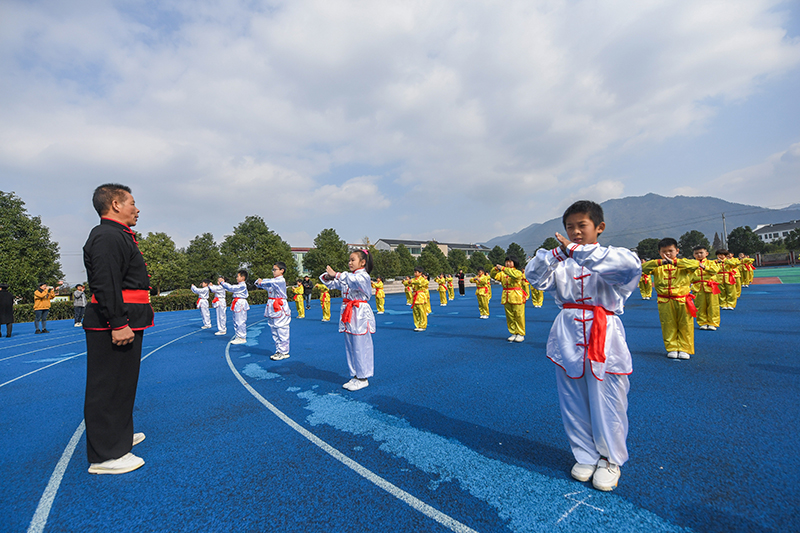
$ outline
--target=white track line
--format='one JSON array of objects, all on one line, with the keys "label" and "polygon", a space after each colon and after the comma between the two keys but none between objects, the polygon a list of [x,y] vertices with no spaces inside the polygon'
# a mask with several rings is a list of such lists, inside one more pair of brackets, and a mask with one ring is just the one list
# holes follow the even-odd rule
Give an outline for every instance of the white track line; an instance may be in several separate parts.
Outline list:
[{"label": "white track line", "polygon": [[[85,430],[85,421],[82,420],[69,442],[63,453],[52,474],[38,505],[28,529],[28,533],[41,533],[45,528],[53,502],[56,496],[67,467],[74,453],[76,447]],[[156,348],[141,358],[141,362],[154,353],[167,346],[181,339],[199,332],[198,330],[172,340]]]},{"label": "white track line", "polygon": [[83,353],[68,357],[56,362],[50,364],[44,367],[37,369],[1,384],[0,383],[0,387],[2,387],[23,378],[46,369],[58,364],[62,363],[86,354],[84,351]]},{"label": "white track line", "polygon": [[26,352],[14,355],[4,358],[0,359],[0,362],[15,358],[21,356],[39,352],[72,344],[84,342],[86,340],[82,339],[61,344],[53,346],[49,346]]},{"label": "white track line", "polygon": [[451,530],[460,533],[477,533],[473,529],[436,509],[410,494],[361,465],[324,441],[297,423],[264,398],[241,376],[232,363],[229,352],[230,342],[226,346],[225,354],[228,365],[235,376],[239,381],[257,400],[291,428],[337,460],[380,488],[407,504],[414,509],[434,520]]}]

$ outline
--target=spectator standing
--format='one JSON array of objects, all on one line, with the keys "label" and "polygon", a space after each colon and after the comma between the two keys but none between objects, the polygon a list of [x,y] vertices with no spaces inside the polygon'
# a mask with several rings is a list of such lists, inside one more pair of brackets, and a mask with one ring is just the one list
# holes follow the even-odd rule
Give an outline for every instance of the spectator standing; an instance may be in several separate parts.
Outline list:
[{"label": "spectator standing", "polygon": [[82,327],[83,318],[85,314],[85,309],[87,302],[84,285],[78,284],[75,291],[73,293],[74,321],[74,327]]},{"label": "spectator standing", "polygon": [[34,292],[34,322],[36,334],[49,332],[46,328],[47,319],[51,305],[51,301],[55,296],[54,287],[48,286],[46,282],[39,283],[39,289]]},{"label": "spectator standing", "polygon": [[6,325],[6,337],[11,337],[13,322],[13,315],[14,295],[9,290],[8,284],[0,284],[0,326],[4,324]]}]

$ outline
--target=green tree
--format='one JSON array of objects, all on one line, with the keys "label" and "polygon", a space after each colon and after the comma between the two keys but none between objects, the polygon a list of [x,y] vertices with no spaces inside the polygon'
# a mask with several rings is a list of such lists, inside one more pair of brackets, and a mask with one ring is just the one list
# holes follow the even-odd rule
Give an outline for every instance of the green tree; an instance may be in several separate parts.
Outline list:
[{"label": "green tree", "polygon": [[695,246],[704,246],[707,250],[711,251],[709,242],[703,233],[697,230],[692,230],[685,233],[679,238],[679,248],[683,257],[692,258],[692,251]]},{"label": "green tree", "polygon": [[406,246],[400,243],[394,251],[397,256],[399,266],[398,275],[403,276],[412,276],[415,265],[415,260]]},{"label": "green tree", "polygon": [[758,236],[752,230],[749,226],[735,228],[728,236],[727,242],[729,251],[736,255],[743,253],[750,255],[763,251],[765,245]]},{"label": "green tree", "polygon": [[215,242],[212,233],[206,233],[195,237],[189,244],[184,253],[186,257],[187,267],[186,271],[187,275],[187,282],[197,284],[204,279],[210,279],[215,282],[222,272],[222,262],[219,247]]},{"label": "green tree", "polygon": [[333,229],[323,229],[314,240],[314,247],[306,254],[303,262],[305,267],[312,273],[312,277],[319,277],[326,269],[329,264],[336,272],[347,271],[349,254],[347,243],[339,238],[337,232]]},{"label": "green tree", "polygon": [[454,273],[461,269],[468,270],[469,268],[469,262],[466,251],[462,249],[450,249],[447,255],[447,259],[451,274]]},{"label": "green tree", "polygon": [[388,278],[392,278],[400,275],[400,264],[398,256],[395,251],[385,250],[377,250],[374,246],[370,246],[369,252],[373,259],[373,266],[372,277],[379,276],[385,280]]},{"label": "green tree", "polygon": [[33,301],[33,293],[42,281],[54,286],[58,280],[64,277],[61,267],[58,243],[51,241],[49,228],[43,225],[40,217],[28,215],[23,201],[12,192],[6,193],[0,190],[0,282],[8,283],[10,292],[23,298],[23,301],[29,303]]},{"label": "green tree", "polygon": [[288,243],[282,240],[280,236],[269,229],[263,219],[258,216],[247,216],[244,221],[235,227],[233,234],[227,236],[219,248],[223,258],[223,274],[229,279],[233,279],[236,271],[242,268],[247,269],[249,273],[249,280],[272,277],[272,266],[277,262],[283,261],[287,267],[285,277],[288,285],[295,284],[298,274],[297,266]]},{"label": "green tree", "polygon": [[527,256],[525,251],[522,246],[514,242],[512,242],[508,247],[506,251],[506,256],[511,257],[515,257],[518,261],[521,267],[525,265],[527,261]]},{"label": "green tree", "polygon": [[791,251],[795,251],[800,250],[800,228],[791,231],[784,240],[784,244],[787,250]]},{"label": "green tree", "polygon": [[173,241],[167,234],[162,232],[155,233],[150,232],[146,237],[138,237],[139,248],[146,262],[151,285],[159,294],[163,291],[178,289],[186,282],[186,273],[187,267],[185,255],[178,252]]},{"label": "green tree", "polygon": [[426,273],[432,276],[437,276],[449,269],[447,258],[441,250],[437,243],[433,241],[429,241],[426,246],[422,249],[420,256],[417,260],[417,265],[423,268]]},{"label": "green tree", "polygon": [[713,252],[717,250],[722,248],[722,242],[720,237],[718,233],[716,231],[715,233],[712,245],[712,250],[709,250],[711,256],[712,255],[713,257]]},{"label": "green tree", "polygon": [[491,265],[493,266],[497,264],[503,265],[506,253],[498,244],[488,253],[488,259]]},{"label": "green tree", "polygon": [[482,268],[488,272],[491,268],[491,264],[486,256],[483,252],[478,251],[474,252],[470,258],[469,265],[469,271],[473,273],[477,273],[478,269]]},{"label": "green tree", "polygon": [[639,257],[646,260],[655,259],[659,258],[660,256],[658,249],[658,245],[659,239],[655,238],[648,238],[640,241],[637,245],[636,249]]},{"label": "green tree", "polygon": [[551,250],[556,248],[560,246],[559,241],[554,237],[548,237],[536,250],[543,248],[547,250]]}]

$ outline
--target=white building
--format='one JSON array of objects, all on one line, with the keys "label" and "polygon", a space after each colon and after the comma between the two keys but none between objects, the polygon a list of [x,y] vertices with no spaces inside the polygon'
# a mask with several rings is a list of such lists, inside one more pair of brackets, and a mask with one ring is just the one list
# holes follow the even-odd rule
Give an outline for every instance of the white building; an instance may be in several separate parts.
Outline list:
[{"label": "white building", "polygon": [[764,243],[770,243],[780,239],[784,239],[794,230],[800,228],[800,221],[796,220],[784,223],[761,225],[757,226],[754,232]]},{"label": "white building", "polygon": [[433,242],[438,246],[445,256],[452,250],[462,250],[466,252],[468,259],[478,250],[486,255],[492,250],[484,245],[476,244],[440,243],[434,240],[412,240],[390,239],[379,239],[374,245],[377,250],[395,251],[400,244],[403,244],[409,251],[413,257],[417,258],[421,254],[422,250],[429,242]]}]

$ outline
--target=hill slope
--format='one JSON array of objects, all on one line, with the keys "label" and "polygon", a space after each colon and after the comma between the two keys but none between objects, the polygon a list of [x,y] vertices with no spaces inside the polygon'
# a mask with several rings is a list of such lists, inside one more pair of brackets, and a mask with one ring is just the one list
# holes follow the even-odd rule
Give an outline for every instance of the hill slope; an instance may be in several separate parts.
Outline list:
[{"label": "hill slope", "polygon": [[[671,236],[677,239],[689,230],[700,230],[712,243],[715,232],[723,234],[722,216],[724,212],[728,234],[738,226],[749,226],[754,229],[759,225],[800,219],[800,206],[795,205],[779,210],[728,202],[714,197],[665,197],[651,193],[644,196],[609,200],[601,204],[604,210],[607,228],[600,240],[603,244],[633,248],[643,239]],[[548,237],[553,236],[556,231],[563,233],[562,221],[559,217],[540,224],[533,224],[516,233],[497,237],[483,243],[490,248],[498,245],[505,249],[512,242],[519,243],[530,256]]]}]

